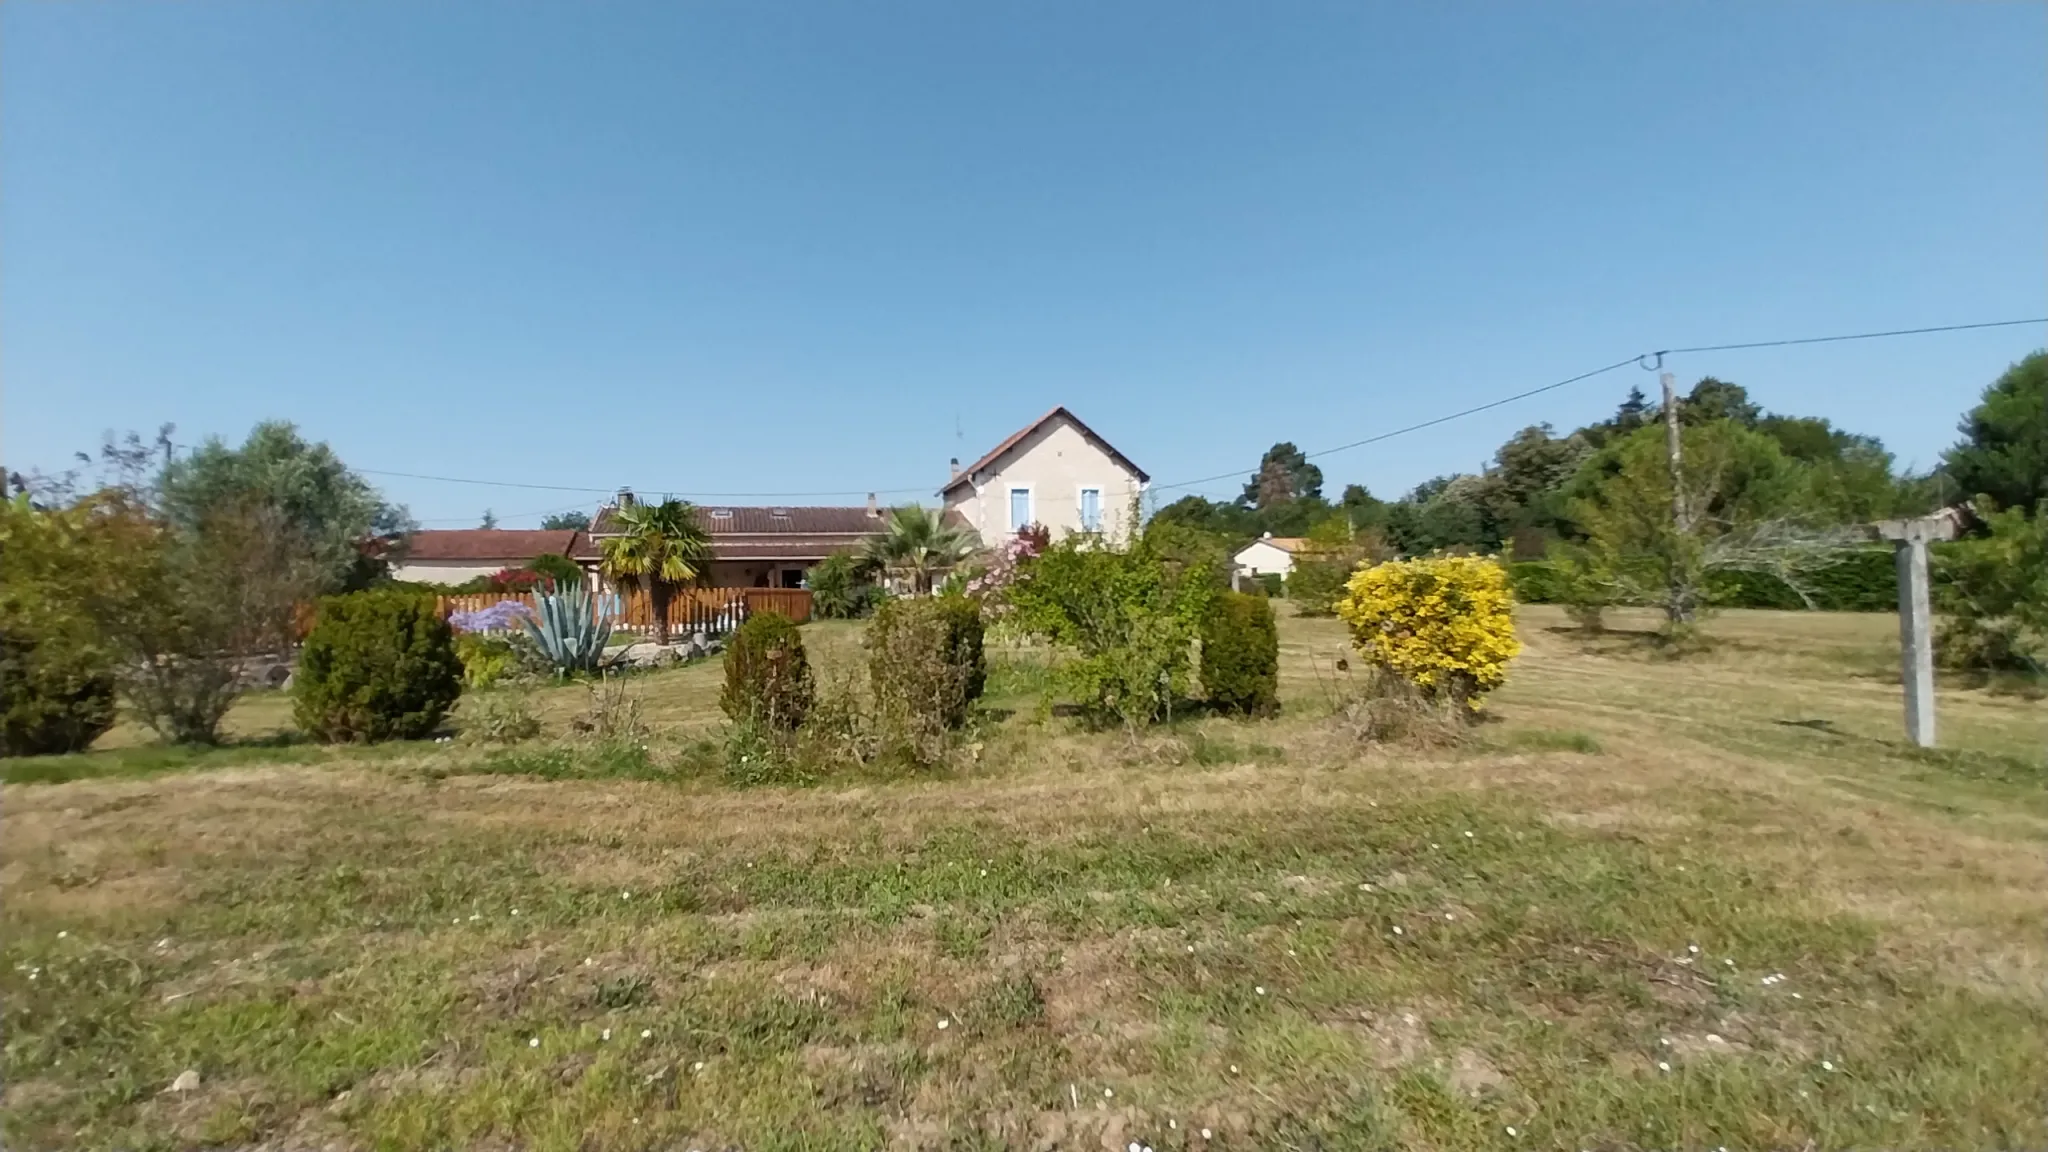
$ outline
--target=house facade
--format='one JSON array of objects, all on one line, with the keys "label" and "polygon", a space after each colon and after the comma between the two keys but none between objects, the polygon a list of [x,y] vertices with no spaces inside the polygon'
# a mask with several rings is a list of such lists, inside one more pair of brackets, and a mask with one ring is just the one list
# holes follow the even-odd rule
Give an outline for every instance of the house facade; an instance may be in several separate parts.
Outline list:
[{"label": "house facade", "polygon": [[392,565],[392,577],[398,581],[459,584],[481,577],[490,577],[504,569],[525,567],[540,555],[551,553],[574,557],[584,548],[581,532],[573,530],[513,530],[480,528],[455,530],[422,530],[411,535],[404,555]]},{"label": "house facade", "polygon": [[1150,476],[1064,407],[1057,407],[1000,443],[996,448],[964,469],[955,461],[953,474],[940,492],[947,514],[974,530],[990,547],[1032,524],[1044,525],[1055,538],[1075,532],[1100,533],[1112,539],[1126,538],[1136,526],[1129,520]]},{"label": "house facade", "polygon": [[[886,513],[871,495],[866,506],[695,506],[696,521],[709,540],[713,560],[702,582],[717,588],[804,588],[810,568],[837,551],[855,552],[886,525]],[[603,540],[618,535],[617,516],[620,503],[636,499],[630,491],[621,491],[617,500],[598,511],[576,560],[593,570],[601,558]]]},{"label": "house facade", "polygon": [[1268,533],[1238,551],[1233,558],[1240,571],[1251,576],[1274,574],[1284,577],[1291,573],[1296,556],[1308,542],[1302,537],[1275,537]]}]

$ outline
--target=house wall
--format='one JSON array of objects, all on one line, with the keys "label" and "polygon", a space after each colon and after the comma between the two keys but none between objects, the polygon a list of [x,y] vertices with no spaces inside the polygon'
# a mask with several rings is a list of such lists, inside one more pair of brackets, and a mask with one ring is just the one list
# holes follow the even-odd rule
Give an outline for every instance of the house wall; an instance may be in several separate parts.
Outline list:
[{"label": "house wall", "polygon": [[525,564],[527,560],[465,561],[426,561],[408,560],[393,566],[392,575],[395,580],[413,582],[460,584],[479,577],[489,577],[509,567],[517,568]]},{"label": "house wall", "polygon": [[985,544],[992,545],[1011,536],[1010,488],[1027,487],[1031,494],[1031,520],[1049,528],[1055,538],[1080,530],[1080,490],[1086,486],[1101,489],[1101,530],[1112,539],[1122,539],[1130,534],[1129,513],[1142,487],[1136,476],[1064,418],[1043,426],[946,497],[946,509],[958,512],[978,533]]},{"label": "house wall", "polygon": [[1245,571],[1254,575],[1276,573],[1284,576],[1292,572],[1293,556],[1285,550],[1263,540],[1254,542],[1239,551],[1234,558]]},{"label": "house wall", "polygon": [[806,573],[817,561],[809,560],[762,561],[723,561],[713,560],[708,573],[708,585],[715,588],[797,587],[802,585],[785,581],[782,576],[789,570],[801,570]]}]

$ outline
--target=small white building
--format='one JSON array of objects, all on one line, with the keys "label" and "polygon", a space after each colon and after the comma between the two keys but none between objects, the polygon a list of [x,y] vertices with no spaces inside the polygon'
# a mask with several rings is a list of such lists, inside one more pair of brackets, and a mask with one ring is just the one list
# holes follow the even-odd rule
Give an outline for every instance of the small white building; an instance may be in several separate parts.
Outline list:
[{"label": "small white building", "polygon": [[1233,558],[1241,572],[1250,576],[1276,574],[1284,577],[1291,573],[1295,557],[1307,544],[1307,539],[1299,537],[1275,537],[1268,533],[1238,551]]},{"label": "small white building", "polygon": [[455,530],[422,530],[411,535],[407,551],[392,565],[392,576],[397,581],[458,584],[506,570],[525,567],[543,553],[574,557],[581,547],[583,534],[575,530],[516,530],[479,528]]},{"label": "small white building", "polygon": [[1008,438],[963,470],[955,460],[953,475],[940,491],[946,512],[975,530],[985,545],[993,546],[1030,524],[1044,525],[1055,538],[1074,532],[1099,532],[1111,539],[1122,539],[1131,533],[1130,515],[1149,481],[1148,475],[1064,407],[1057,407]]}]

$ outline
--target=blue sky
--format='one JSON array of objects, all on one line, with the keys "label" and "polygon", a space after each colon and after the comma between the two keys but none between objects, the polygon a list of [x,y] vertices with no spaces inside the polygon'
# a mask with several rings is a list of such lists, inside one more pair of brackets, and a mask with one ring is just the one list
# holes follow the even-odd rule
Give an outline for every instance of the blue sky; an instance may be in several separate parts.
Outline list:
[{"label": "blue sky", "polygon": [[[2048,315],[2048,9],[2038,4],[1148,4],[387,2],[16,2],[0,7],[0,451],[9,467],[56,467],[107,429],[177,424],[181,442],[286,417],[363,469],[680,494],[931,491],[953,455],[971,457],[1054,404],[1066,403],[1166,484],[1253,464],[1280,438],[1315,451],[1553,380],[1650,348]],[[1929,464],[1983,384],[2048,337],[2037,327],[1677,360],[1675,372],[1735,379],[1774,410],[1828,416]],[[1597,419],[1648,375],[1630,370],[1320,462],[1332,488],[1356,480],[1390,496],[1436,473],[1476,468],[1518,426]],[[591,496],[374,477],[429,526],[461,526],[492,507],[512,526]]]}]

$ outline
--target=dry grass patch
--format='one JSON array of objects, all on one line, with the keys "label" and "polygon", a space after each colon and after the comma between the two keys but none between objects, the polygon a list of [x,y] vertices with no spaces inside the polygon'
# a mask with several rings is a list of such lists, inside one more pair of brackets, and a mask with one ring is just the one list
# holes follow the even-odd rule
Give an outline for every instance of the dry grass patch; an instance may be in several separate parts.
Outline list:
[{"label": "dry grass patch", "polygon": [[[1869,619],[1730,614],[1726,646],[1681,665],[1529,615],[1529,654],[1469,741],[1441,751],[1367,747],[1330,714],[1314,666],[1344,651],[1334,622],[1282,620],[1284,717],[1248,725],[1196,719],[1139,738],[1079,732],[1031,702],[1035,673],[1000,663],[979,755],[945,777],[728,792],[704,772],[584,776],[575,744],[567,777],[474,774],[491,753],[456,744],[338,753],[285,746],[151,766],[142,750],[101,752],[41,776],[62,779],[108,764],[120,778],[7,786],[8,837],[0,849],[7,1138],[25,1147],[916,1148],[1056,1146],[1443,1148],[1534,1146],[1979,1146],[2048,1140],[2037,1102],[2048,1094],[2047,813],[2018,753],[2039,721],[2015,699],[1945,692],[1958,759],[1927,759],[1890,740],[1897,704],[1861,666],[1883,658],[1884,635]],[[715,698],[715,666],[639,678],[653,764],[687,766]],[[856,653],[853,628],[834,625],[811,648],[827,662]],[[199,1087],[165,1091],[188,1068]]]}]

